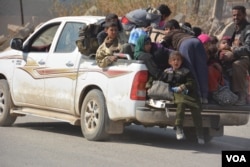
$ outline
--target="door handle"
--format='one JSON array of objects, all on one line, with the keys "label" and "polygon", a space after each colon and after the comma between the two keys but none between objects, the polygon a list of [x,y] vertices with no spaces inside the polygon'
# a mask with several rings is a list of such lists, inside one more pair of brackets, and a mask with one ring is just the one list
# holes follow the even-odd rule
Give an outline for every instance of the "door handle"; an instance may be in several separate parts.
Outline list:
[{"label": "door handle", "polygon": [[66,66],[71,67],[75,65],[70,61],[66,63]]},{"label": "door handle", "polygon": [[43,59],[39,61],[38,64],[40,65],[44,65],[45,63],[45,61]]}]

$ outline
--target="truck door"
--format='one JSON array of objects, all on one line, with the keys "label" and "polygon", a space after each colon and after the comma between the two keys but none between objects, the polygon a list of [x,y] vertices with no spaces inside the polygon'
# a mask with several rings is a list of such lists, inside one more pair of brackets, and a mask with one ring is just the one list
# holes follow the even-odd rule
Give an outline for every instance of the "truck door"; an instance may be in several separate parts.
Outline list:
[{"label": "truck door", "polygon": [[53,52],[53,54],[49,55],[46,62],[45,79],[45,102],[47,107],[56,109],[62,112],[68,112],[73,111],[74,107],[74,92],[76,84],[76,80],[78,67],[81,56],[76,45],[76,41],[78,37],[79,28],[83,26],[83,23],[71,22],[66,22],[59,36],[57,43]]},{"label": "truck door", "polygon": [[44,106],[45,103],[44,98],[44,71],[45,63],[47,58],[50,53],[50,47],[51,45],[60,23],[53,23],[42,28],[35,34],[24,44],[23,49],[23,59],[16,63],[16,67],[14,72],[13,81],[13,97],[16,102],[20,104],[36,106]]}]

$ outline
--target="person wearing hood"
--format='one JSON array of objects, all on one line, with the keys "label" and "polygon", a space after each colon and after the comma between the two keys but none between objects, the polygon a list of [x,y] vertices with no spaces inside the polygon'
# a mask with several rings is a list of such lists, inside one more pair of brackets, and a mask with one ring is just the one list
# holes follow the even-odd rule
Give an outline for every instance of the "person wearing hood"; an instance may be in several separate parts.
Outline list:
[{"label": "person wearing hood", "polygon": [[[136,9],[131,11],[124,16],[122,17],[121,21],[123,28],[123,29],[129,33],[132,29],[140,27],[138,28],[158,28],[162,19],[162,16],[161,11],[155,8],[150,7],[146,9]],[[170,14],[172,12],[169,12],[169,16]]]},{"label": "person wearing hood", "polygon": [[[134,52],[134,48],[136,43],[138,39],[141,35],[147,35],[151,33],[153,27],[156,27],[157,25],[160,21],[160,11],[154,8],[149,8],[147,12],[147,10],[140,9],[130,12],[131,18],[130,20],[132,20],[134,19],[133,23],[123,24],[124,28],[129,28],[129,31],[127,31],[128,39],[128,43],[130,46],[132,51]],[[156,19],[154,23],[153,21],[152,23],[148,20],[153,20]],[[131,31],[129,27],[130,26],[132,27]],[[134,12],[134,16],[132,15]],[[125,18],[121,19],[124,20],[124,19]],[[137,13],[138,11],[138,15]]]},{"label": "person wearing hood", "polygon": [[148,69],[148,71],[153,80],[157,80],[161,77],[163,70],[170,66],[165,62],[168,62],[168,58],[170,53],[172,51],[166,48],[162,45],[158,43],[153,43],[148,35],[144,34],[142,34],[138,39],[135,45],[134,58],[134,59],[139,60],[143,60],[145,64]]}]

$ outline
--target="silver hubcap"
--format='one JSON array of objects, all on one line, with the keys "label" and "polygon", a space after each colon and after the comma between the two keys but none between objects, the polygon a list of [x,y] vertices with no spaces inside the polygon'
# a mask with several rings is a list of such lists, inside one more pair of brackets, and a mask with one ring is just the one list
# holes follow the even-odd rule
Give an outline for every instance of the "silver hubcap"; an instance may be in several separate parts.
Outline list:
[{"label": "silver hubcap", "polygon": [[93,130],[98,126],[99,122],[99,108],[97,104],[94,100],[92,100],[88,102],[87,107],[85,113],[85,118],[84,116],[85,122],[85,126],[89,131]]},{"label": "silver hubcap", "polygon": [[3,114],[5,101],[3,92],[0,92],[0,115],[2,115]]}]

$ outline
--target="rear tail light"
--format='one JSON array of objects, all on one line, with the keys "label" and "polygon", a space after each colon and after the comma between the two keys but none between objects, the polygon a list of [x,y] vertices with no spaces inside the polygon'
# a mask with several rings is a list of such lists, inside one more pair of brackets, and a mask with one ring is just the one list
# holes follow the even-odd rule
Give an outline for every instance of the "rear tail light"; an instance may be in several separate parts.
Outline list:
[{"label": "rear tail light", "polygon": [[134,78],[131,90],[131,92],[130,96],[131,100],[146,100],[146,88],[145,88],[148,78],[148,71],[145,70],[137,72]]}]

